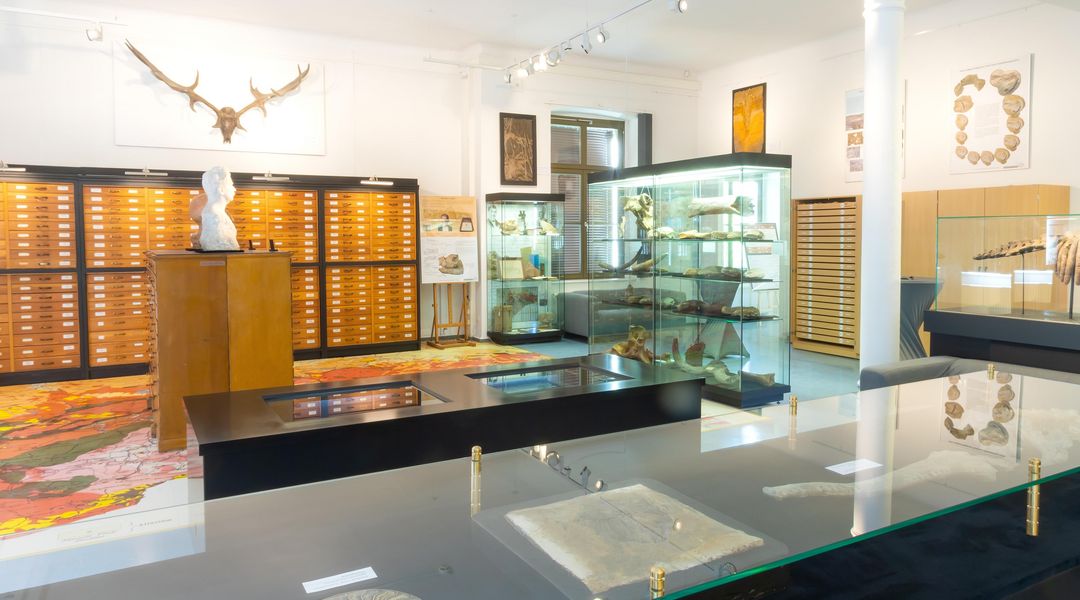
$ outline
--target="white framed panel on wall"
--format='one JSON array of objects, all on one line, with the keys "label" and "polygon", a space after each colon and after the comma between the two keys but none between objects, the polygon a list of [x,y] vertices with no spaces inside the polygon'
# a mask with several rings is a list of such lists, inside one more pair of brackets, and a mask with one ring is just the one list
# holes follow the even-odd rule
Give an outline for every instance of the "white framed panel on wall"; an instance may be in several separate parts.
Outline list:
[{"label": "white framed panel on wall", "polygon": [[114,121],[116,145],[310,155],[326,155],[326,90],[324,65],[303,60],[289,61],[234,54],[209,53],[196,47],[183,49],[132,40],[133,44],[162,74],[181,86],[190,86],[198,78],[196,93],[222,111],[229,107],[239,111],[256,100],[249,84],[265,94],[283,88],[298,78],[301,69],[310,69],[296,88],[285,95],[266,101],[266,115],[255,106],[240,115],[240,126],[231,133],[231,142],[224,142],[222,130],[213,127],[219,119],[213,110],[198,101],[191,110],[188,96],[173,89],[159,79],[122,43],[113,44]]},{"label": "white framed panel on wall", "polygon": [[995,170],[1030,168],[1031,75],[1033,55],[1027,54],[1015,59],[991,63],[954,71],[952,81],[954,85],[952,90],[953,115],[947,129],[953,137],[949,162],[951,173],[972,173]]}]

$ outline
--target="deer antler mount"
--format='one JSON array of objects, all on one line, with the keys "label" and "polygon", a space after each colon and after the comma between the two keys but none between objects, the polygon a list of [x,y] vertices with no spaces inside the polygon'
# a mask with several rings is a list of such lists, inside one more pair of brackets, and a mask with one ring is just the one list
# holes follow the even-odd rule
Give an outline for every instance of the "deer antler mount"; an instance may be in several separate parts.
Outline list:
[{"label": "deer antler mount", "polygon": [[255,100],[238,110],[229,106],[218,108],[195,91],[199,83],[199,74],[197,70],[194,82],[188,86],[181,85],[168,77],[159,69],[141,52],[132,45],[129,40],[126,45],[133,55],[149,69],[153,76],[175,91],[188,97],[190,110],[194,111],[196,103],[201,103],[215,113],[216,121],[213,127],[221,131],[224,143],[231,143],[232,134],[237,129],[246,130],[239,121],[247,111],[258,108],[266,117],[266,103],[275,98],[280,98],[299,88],[301,83],[310,72],[310,64],[303,71],[297,64],[297,77],[281,88],[273,89],[268,93],[261,92],[253,83],[253,79],[249,79],[249,89]]}]

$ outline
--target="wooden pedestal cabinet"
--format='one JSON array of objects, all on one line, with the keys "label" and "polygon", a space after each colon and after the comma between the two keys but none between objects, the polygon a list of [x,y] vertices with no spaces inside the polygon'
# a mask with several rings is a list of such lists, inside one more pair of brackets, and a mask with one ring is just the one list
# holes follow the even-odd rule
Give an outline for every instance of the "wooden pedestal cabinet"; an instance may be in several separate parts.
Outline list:
[{"label": "wooden pedestal cabinet", "polygon": [[150,290],[151,393],[159,451],[183,448],[186,442],[186,420],[182,400],[184,396],[288,385],[293,383],[292,340],[292,305],[290,256],[288,252],[198,253],[179,251],[152,251],[147,253]]}]

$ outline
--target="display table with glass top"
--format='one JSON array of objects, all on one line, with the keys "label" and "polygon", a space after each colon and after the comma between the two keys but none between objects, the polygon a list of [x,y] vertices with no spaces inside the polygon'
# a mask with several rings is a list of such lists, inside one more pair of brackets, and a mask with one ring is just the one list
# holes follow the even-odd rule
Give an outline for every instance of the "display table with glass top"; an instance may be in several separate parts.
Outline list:
[{"label": "display table with glass top", "polygon": [[562,308],[559,304],[563,289],[563,260],[564,194],[502,192],[486,195],[487,211],[488,284],[487,299],[489,320],[487,329],[489,339],[500,344],[516,344],[559,340],[562,336]]},{"label": "display table with glass top", "polygon": [[591,214],[603,214],[607,218],[590,223],[589,293],[591,298],[590,323],[590,352],[607,352],[706,377],[706,397],[744,408],[781,400],[789,390],[789,286],[787,282],[791,157],[765,154],[731,154],[593,174],[589,180],[589,203],[609,207],[607,211],[591,210]]},{"label": "display table with glass top", "polygon": [[[421,598],[647,598],[651,568],[664,567],[667,594],[675,598],[775,571],[795,562],[906,528],[1016,492],[1014,528],[1024,532],[1028,516],[1023,495],[1033,482],[1044,485],[1080,470],[1078,386],[1024,376],[982,372],[800,403],[793,415],[786,407],[766,407],[760,414],[726,415],[729,426],[698,420],[516,449],[204,503],[205,552],[32,590],[14,598],[135,598],[153,589],[155,598],[303,598],[304,584],[348,573],[318,597],[364,589],[393,589]],[[970,564],[1007,574],[1009,565],[991,565],[980,542]],[[990,545],[1001,532],[967,530],[965,536],[988,535]],[[1031,475],[1031,460],[1040,459],[1037,475]],[[1037,537],[1024,552],[1039,552]],[[1017,569],[1018,583],[1030,574]]]},{"label": "display table with glass top", "polygon": [[475,443],[498,451],[529,444],[643,427],[700,417],[701,377],[672,372],[614,356],[594,356],[442,371],[190,397],[185,399],[199,469],[205,476],[205,498],[214,498],[427,463],[466,455]]}]

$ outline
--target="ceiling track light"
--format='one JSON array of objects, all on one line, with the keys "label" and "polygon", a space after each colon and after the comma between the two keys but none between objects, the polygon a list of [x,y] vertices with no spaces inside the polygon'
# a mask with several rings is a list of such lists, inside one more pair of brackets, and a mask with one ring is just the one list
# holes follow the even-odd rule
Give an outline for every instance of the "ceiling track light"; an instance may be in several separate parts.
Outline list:
[{"label": "ceiling track light", "polygon": [[508,84],[512,83],[512,80],[513,76],[511,71],[510,70],[506,70],[503,74],[503,79],[504,83]]},{"label": "ceiling track light", "polygon": [[595,35],[596,41],[600,44],[605,44],[610,38],[610,34],[606,31],[602,25],[596,29]]},{"label": "ceiling track light", "polygon": [[587,55],[591,52],[592,48],[592,43],[590,35],[587,32],[581,36],[580,48]]},{"label": "ceiling track light", "polygon": [[688,9],[689,0],[668,0],[668,8],[673,12],[681,14],[686,13]]},{"label": "ceiling track light", "polygon": [[519,78],[525,78],[529,76],[529,72],[524,63],[519,63],[518,67],[517,74]]},{"label": "ceiling track light", "polygon": [[561,61],[561,53],[557,47],[548,51],[545,55],[545,61],[548,67],[554,67],[558,65]]},{"label": "ceiling track light", "polygon": [[537,71],[544,71],[549,67],[549,63],[547,57],[547,52],[543,52],[533,58],[532,61],[533,68]]},{"label": "ceiling track light", "polygon": [[21,172],[26,172],[26,167],[20,167],[10,166],[4,161],[0,159],[0,172],[8,173]]}]

